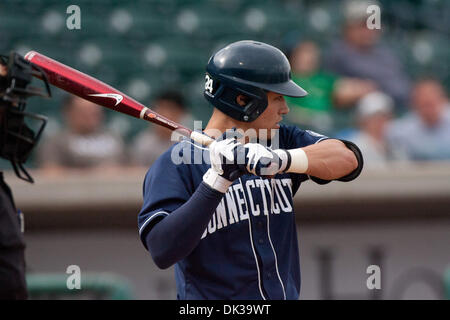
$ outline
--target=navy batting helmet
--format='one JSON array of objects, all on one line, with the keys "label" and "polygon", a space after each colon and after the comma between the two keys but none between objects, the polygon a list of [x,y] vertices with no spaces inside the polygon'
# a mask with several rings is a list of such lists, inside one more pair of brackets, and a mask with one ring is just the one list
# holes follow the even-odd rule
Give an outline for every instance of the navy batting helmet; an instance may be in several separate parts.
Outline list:
[{"label": "navy batting helmet", "polygon": [[[209,60],[206,71],[204,96],[214,106],[229,116],[239,121],[250,122],[255,120],[268,107],[267,92],[270,91],[290,97],[303,97],[308,93],[291,80],[291,71],[289,62],[283,52],[273,46],[260,42],[247,40],[233,43],[213,54]],[[237,95],[242,95],[246,96],[246,103],[243,107],[237,103]]]}]

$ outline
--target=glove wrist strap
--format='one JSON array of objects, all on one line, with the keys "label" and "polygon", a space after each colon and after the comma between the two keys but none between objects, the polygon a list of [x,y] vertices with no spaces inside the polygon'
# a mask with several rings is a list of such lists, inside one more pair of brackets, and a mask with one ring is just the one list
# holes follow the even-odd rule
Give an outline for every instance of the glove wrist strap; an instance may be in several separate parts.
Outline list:
[{"label": "glove wrist strap", "polygon": [[290,165],[286,166],[285,172],[301,173],[305,173],[308,169],[309,163],[306,153],[300,148],[296,148],[298,149],[284,150],[290,155],[291,161]]},{"label": "glove wrist strap", "polygon": [[281,161],[281,165],[279,169],[279,172],[284,172],[290,167],[291,161],[291,157],[290,153],[286,150],[281,149],[277,149],[277,150],[272,151],[277,154]]},{"label": "glove wrist strap", "polygon": [[232,182],[219,175],[216,171],[211,168],[203,175],[203,181],[212,188],[222,193],[226,193],[229,187],[232,183]]}]

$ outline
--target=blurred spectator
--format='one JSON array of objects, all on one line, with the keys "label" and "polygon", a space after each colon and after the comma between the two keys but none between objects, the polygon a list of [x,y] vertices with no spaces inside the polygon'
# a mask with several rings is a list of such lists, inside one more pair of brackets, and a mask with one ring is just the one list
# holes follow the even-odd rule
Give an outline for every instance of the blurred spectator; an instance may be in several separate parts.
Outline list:
[{"label": "blurred spectator", "polygon": [[388,96],[381,92],[374,92],[365,96],[358,102],[356,112],[356,118],[359,130],[352,136],[348,138],[359,146],[363,154],[365,166],[370,168],[379,167],[377,168],[385,167],[388,161],[392,159],[392,156],[386,142],[386,133],[388,125],[391,121],[394,104],[393,100]]},{"label": "blurred spectator", "polygon": [[292,108],[290,117],[293,122],[311,125],[322,131],[330,131],[332,122],[329,112],[336,107],[341,108],[351,106],[361,97],[375,89],[375,85],[370,81],[362,80],[354,78],[339,78],[335,75],[321,70],[320,65],[320,50],[314,42],[310,41],[305,41],[298,44],[293,50],[290,56],[290,60],[293,80],[300,85],[308,92],[307,96],[301,99],[292,98],[286,97],[289,106],[294,106],[299,108]]},{"label": "blurred spectator", "polygon": [[344,15],[343,38],[338,40],[332,44],[328,52],[325,65],[328,70],[344,76],[353,77],[372,80],[376,83],[380,90],[394,98],[396,107],[403,107],[407,105],[409,90],[409,82],[408,78],[402,69],[401,63],[389,48],[379,43],[381,30],[367,28],[366,22],[369,15],[367,12],[367,6],[378,3],[365,1],[347,1],[344,6]]},{"label": "blurred spectator", "polygon": [[70,169],[85,169],[92,168],[99,169],[114,168],[123,164],[126,159],[125,148],[122,138],[110,132],[103,127],[103,109],[93,103],[73,95],[67,97],[63,105],[63,116],[66,127],[62,130],[44,140],[38,150],[37,158],[39,166],[49,172],[58,172]]},{"label": "blurred spectator", "polygon": [[393,148],[397,149],[409,159],[422,161],[431,160],[450,160],[450,105],[445,92],[442,86],[438,81],[430,79],[424,79],[416,83],[413,88],[411,94],[411,98],[412,110],[402,118],[394,122],[388,133],[389,142]]},{"label": "blurred spectator", "polygon": [[[172,131],[162,126],[156,125],[150,125],[147,129],[142,132],[134,139],[130,153],[133,164],[141,166],[149,166],[165,151],[175,142],[171,140]],[[152,106],[152,110],[169,119],[177,123],[181,123],[187,115],[186,107],[183,96],[179,93],[174,91],[167,91],[158,95]]]}]

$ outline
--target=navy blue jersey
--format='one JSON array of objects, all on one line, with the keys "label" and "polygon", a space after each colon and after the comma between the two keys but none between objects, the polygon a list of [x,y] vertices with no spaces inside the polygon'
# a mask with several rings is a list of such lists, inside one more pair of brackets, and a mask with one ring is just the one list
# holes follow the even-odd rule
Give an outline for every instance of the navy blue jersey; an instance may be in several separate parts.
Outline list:
[{"label": "navy blue jersey", "polygon": [[[247,174],[238,179],[230,186],[213,215],[197,246],[187,257],[177,262],[175,268],[178,299],[298,299],[300,290],[300,263],[293,203],[293,197],[298,190],[302,181],[309,179],[305,174],[283,173],[269,179]],[[183,141],[174,145],[167,151],[152,165],[145,178],[143,191],[144,201],[142,209],[138,217],[139,232],[145,246],[144,236],[156,221],[170,214],[188,200],[202,181],[202,177],[210,167],[208,150],[194,145],[189,141]],[[282,125],[279,130],[279,148],[286,149],[304,147],[326,139],[325,136],[291,126]]]}]

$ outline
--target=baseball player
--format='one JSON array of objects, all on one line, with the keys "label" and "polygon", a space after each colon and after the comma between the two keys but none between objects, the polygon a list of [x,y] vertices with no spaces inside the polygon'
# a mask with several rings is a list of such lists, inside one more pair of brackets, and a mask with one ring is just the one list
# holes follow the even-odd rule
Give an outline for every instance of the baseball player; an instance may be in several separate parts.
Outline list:
[{"label": "baseball player", "polygon": [[[300,291],[300,267],[293,198],[303,182],[310,179],[322,185],[333,180],[350,181],[356,178],[362,170],[363,161],[359,149],[351,142],[332,139],[316,133],[281,124],[282,117],[289,111],[283,96],[302,97],[308,94],[291,80],[289,61],[279,49],[264,43],[252,41],[238,41],[220,50],[210,58],[207,68],[204,96],[214,107],[212,116],[203,132],[216,140],[206,149],[186,139],[176,144],[158,158],[146,175],[143,188],[144,203],[138,217],[140,238],[157,266],[163,269],[175,265],[177,299],[298,299]],[[236,139],[236,132],[256,132],[256,140]]]}]

